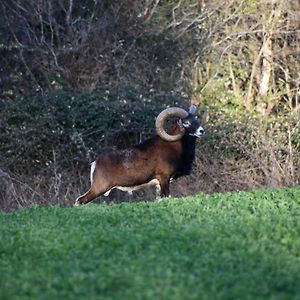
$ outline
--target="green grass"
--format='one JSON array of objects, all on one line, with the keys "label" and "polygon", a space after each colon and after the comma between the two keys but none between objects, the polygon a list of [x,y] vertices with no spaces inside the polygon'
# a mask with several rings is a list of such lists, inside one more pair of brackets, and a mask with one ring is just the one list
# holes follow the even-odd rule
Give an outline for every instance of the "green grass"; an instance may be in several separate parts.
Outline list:
[{"label": "green grass", "polygon": [[172,199],[149,203],[126,203],[118,205],[91,205],[83,207],[69,208],[49,207],[45,208],[35,207],[11,213],[0,213],[0,299],[113,299],[170,299],[174,300],[199,299],[300,299],[300,188],[293,189],[272,190],[249,193],[244,192],[212,195],[201,195],[180,199]]}]

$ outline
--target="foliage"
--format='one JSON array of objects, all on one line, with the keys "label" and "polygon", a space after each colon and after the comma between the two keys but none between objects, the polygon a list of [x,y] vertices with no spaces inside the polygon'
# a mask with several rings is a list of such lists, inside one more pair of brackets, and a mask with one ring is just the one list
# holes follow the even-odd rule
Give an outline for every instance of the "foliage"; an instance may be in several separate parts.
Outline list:
[{"label": "foliage", "polygon": [[153,95],[144,95],[129,87],[120,99],[113,88],[103,88],[93,92],[77,95],[73,93],[60,91],[43,96],[36,94],[25,99],[20,98],[13,101],[4,100],[0,102],[3,108],[1,114],[0,140],[2,146],[0,152],[0,164],[4,168],[15,172],[24,173],[37,172],[54,163],[54,159],[60,169],[64,168],[66,170],[79,163],[85,165],[93,160],[98,153],[107,147],[125,147],[147,137],[153,133],[155,118],[161,110],[168,105],[187,106],[182,99],[171,95],[167,98]]},{"label": "foliage", "polygon": [[0,273],[1,299],[80,299],[84,298],[119,299],[270,299],[298,299],[300,274],[299,263],[299,230],[300,192],[299,188],[289,189],[207,195],[202,194],[184,199],[169,199],[161,202],[112,205],[92,205],[84,207],[65,209],[55,207],[41,208],[37,206],[12,213],[0,213]]}]

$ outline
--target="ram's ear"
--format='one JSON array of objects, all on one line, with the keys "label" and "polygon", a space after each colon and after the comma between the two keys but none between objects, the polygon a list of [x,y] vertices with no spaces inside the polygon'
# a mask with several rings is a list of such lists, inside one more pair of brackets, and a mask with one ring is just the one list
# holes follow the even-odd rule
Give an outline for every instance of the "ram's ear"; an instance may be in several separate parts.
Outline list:
[{"label": "ram's ear", "polygon": [[193,104],[192,104],[189,109],[189,113],[193,115],[195,115],[197,112],[197,106]]}]

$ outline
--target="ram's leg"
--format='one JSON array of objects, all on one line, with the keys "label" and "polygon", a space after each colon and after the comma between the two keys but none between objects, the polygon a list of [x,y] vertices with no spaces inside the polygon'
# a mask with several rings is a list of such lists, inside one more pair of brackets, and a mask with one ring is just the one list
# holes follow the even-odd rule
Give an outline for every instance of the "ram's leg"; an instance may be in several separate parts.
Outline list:
[{"label": "ram's leg", "polygon": [[161,195],[162,199],[164,197],[170,197],[170,195],[169,182],[166,182],[163,186],[162,184],[161,191]]},{"label": "ram's leg", "polygon": [[155,185],[155,195],[156,193],[155,199],[160,199],[161,197],[160,193],[161,195],[161,187],[159,183]]},{"label": "ram's leg", "polygon": [[98,196],[98,192],[97,194],[92,188],[90,189],[84,194],[77,198],[75,202],[75,206],[77,206],[81,205],[86,204],[94,199]]},{"label": "ram's leg", "polygon": [[75,202],[75,206],[77,206],[89,203],[90,202],[95,199],[95,198],[104,194],[104,195],[108,192],[110,191],[110,187],[102,187],[101,189],[97,188],[94,187],[96,186],[92,186],[86,193],[77,198]]},{"label": "ram's leg", "polygon": [[90,176],[91,186],[89,190],[84,194],[77,198],[75,202],[75,206],[83,205],[88,203],[94,199],[99,196],[104,195],[108,196],[109,193],[112,187],[105,176],[103,176],[103,175],[99,169],[100,168],[96,168],[96,161],[94,161],[91,165]]},{"label": "ram's leg", "polygon": [[161,177],[159,178],[160,186],[160,194],[161,198],[168,197],[170,196],[170,188],[169,190],[170,177]]}]

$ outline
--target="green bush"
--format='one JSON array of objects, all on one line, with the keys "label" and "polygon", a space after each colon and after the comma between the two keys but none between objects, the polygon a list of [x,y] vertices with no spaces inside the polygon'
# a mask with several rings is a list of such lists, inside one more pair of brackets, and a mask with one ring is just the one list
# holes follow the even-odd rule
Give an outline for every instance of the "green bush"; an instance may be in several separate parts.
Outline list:
[{"label": "green bush", "polygon": [[[0,102],[2,107],[1,114],[0,140],[1,144],[0,155],[0,165],[7,170],[20,173],[35,173],[53,163],[54,156],[59,167],[69,169],[74,163],[85,164],[104,148],[109,147],[125,147],[155,133],[154,126],[155,118],[160,111],[168,105],[180,105],[176,98],[160,100],[150,95],[145,96],[128,87],[123,96],[117,95],[115,91],[109,88],[103,88],[93,92],[79,95],[61,91],[45,95],[36,94],[26,99],[16,99],[12,101],[4,100]],[[181,106],[185,106],[184,102],[179,100]]]}]

